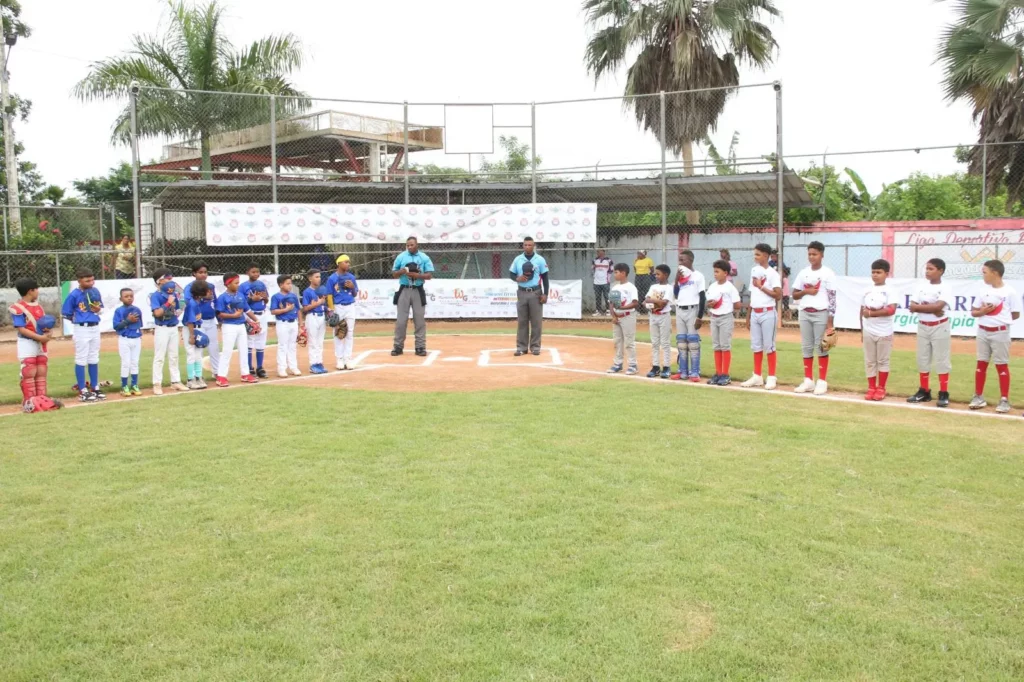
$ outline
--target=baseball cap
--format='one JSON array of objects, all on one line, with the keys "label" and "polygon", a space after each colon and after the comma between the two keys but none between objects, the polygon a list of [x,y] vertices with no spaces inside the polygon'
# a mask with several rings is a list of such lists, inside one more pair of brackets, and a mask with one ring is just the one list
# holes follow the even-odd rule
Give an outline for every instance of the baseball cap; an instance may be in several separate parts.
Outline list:
[{"label": "baseball cap", "polygon": [[337,257],[336,262],[336,263],[349,262],[350,262],[350,259],[348,255],[342,254]]}]

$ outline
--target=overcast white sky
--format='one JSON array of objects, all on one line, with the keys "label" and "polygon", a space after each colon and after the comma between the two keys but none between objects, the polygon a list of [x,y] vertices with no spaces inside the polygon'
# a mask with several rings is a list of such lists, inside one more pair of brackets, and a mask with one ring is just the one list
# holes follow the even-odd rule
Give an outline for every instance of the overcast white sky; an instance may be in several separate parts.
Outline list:
[{"label": "overcast white sky", "polygon": [[[310,94],[326,97],[440,102],[539,101],[621,94],[623,78],[594,84],[582,65],[587,33],[577,0],[521,0],[510,5],[474,0],[380,0],[374,3],[350,0],[223,0],[228,13],[227,32],[238,45],[273,32],[292,32],[304,42],[309,60],[293,80]],[[769,72],[744,74],[745,84],[781,80],[784,88],[784,126],[786,155],[954,144],[975,139],[969,108],[943,102],[940,68],[932,62],[941,28],[951,20],[952,3],[929,0],[861,0],[855,4],[822,0],[777,0],[784,17],[774,26],[781,52]],[[109,143],[109,128],[118,107],[112,104],[81,104],[70,97],[72,86],[87,73],[89,62],[117,54],[129,47],[131,34],[156,32],[167,17],[165,0],[23,0],[23,17],[34,33],[15,47],[10,62],[12,91],[34,101],[30,122],[17,124],[16,134],[48,182],[68,187],[73,179],[102,174],[130,153]],[[538,107],[537,151],[547,168],[658,159],[657,144],[612,103]],[[724,149],[733,130],[741,131],[740,156],[757,156],[774,150],[774,93],[769,88],[746,91],[728,106],[715,141]],[[832,158],[829,163],[856,168],[875,190],[913,170],[944,173],[956,168],[949,151]],[[497,123],[529,124],[529,108],[496,109]],[[443,112],[440,107],[412,107],[411,121],[441,124]],[[330,108],[401,117],[401,109],[335,104]],[[413,160],[464,166],[466,156],[416,155]],[[144,161],[159,154],[158,143],[144,146]],[[791,166],[805,167],[807,159],[791,159]],[[528,140],[530,130],[511,131]]]}]

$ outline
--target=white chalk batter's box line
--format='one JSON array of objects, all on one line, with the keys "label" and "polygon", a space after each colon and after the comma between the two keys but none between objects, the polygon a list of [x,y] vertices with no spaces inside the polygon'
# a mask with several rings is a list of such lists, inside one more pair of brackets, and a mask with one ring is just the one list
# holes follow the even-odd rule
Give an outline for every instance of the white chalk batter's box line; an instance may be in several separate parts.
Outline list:
[{"label": "white chalk batter's box line", "polygon": [[503,362],[491,362],[491,355],[495,353],[515,353],[517,349],[485,349],[480,351],[478,362],[478,366],[483,367],[558,367],[563,365],[559,352],[557,348],[550,347],[541,349],[541,358],[545,352],[550,355],[550,362],[525,362],[521,361]]},{"label": "white chalk batter's box line", "polygon": [[[541,359],[545,353],[551,358],[547,361],[535,362],[525,361],[493,362],[492,354],[505,353],[511,354],[515,352],[516,348],[504,348],[500,349],[484,349],[479,351],[476,363],[479,367],[559,367],[563,364],[558,348],[545,348],[541,350]],[[441,357],[443,351],[431,350],[421,364],[412,364],[405,362],[378,362],[379,367],[428,367],[433,365],[440,356],[441,361],[472,362],[472,358],[463,356]],[[390,354],[390,349],[373,349],[362,352],[353,358],[352,365],[360,367],[364,361],[376,354]]]}]

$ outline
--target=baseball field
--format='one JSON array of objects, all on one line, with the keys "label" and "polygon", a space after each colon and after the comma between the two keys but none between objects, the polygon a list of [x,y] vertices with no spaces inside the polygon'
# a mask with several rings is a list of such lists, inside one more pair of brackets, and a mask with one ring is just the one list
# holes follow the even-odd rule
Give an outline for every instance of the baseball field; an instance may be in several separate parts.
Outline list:
[{"label": "baseball field", "polygon": [[[887,403],[864,403],[859,336],[845,334],[829,368],[833,393],[823,398],[791,395],[800,375],[799,348],[787,335],[780,344],[780,391],[770,392],[603,375],[612,358],[609,325],[549,325],[541,357],[513,358],[510,330],[488,325],[432,325],[429,358],[387,356],[387,327],[365,325],[356,339],[359,370],[191,393],[117,400],[39,415],[16,415],[15,367],[0,346],[0,403],[8,405],[0,430],[0,679],[315,680],[1013,680],[1024,676],[1024,353],[1015,345],[1013,390],[1019,406],[1007,417],[964,411],[974,383],[971,343],[956,346],[950,411],[907,406],[903,399],[917,388],[911,340],[898,342]],[[56,393],[69,393],[73,375],[63,342],[54,342],[51,376]],[[736,340],[733,378],[748,377],[751,363],[745,340]],[[105,345],[100,377],[117,382],[116,350]],[[649,346],[637,347],[643,373],[650,366]],[[149,378],[149,355],[143,354],[142,379]]]}]

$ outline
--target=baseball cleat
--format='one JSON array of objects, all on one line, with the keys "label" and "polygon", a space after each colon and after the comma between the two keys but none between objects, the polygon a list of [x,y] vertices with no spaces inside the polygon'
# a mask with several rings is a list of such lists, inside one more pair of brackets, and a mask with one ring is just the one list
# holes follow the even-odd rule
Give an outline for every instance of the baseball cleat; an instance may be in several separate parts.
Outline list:
[{"label": "baseball cleat", "polygon": [[669,376],[670,379],[676,381],[681,380],[685,378],[681,373],[674,373]]},{"label": "baseball cleat", "polygon": [[[344,362],[340,360],[336,362],[336,369],[337,371],[341,371],[345,369],[345,364]],[[391,355],[395,355],[394,351]]]},{"label": "baseball cleat", "polygon": [[155,384],[152,388],[153,395],[158,395],[156,396],[163,395],[163,393],[162,386],[158,384]]},{"label": "baseball cleat", "polygon": [[822,395],[826,394],[828,389],[828,385],[826,381],[819,379],[814,387],[813,394],[816,395]]},{"label": "baseball cleat", "polygon": [[795,393],[807,393],[813,391],[815,387],[813,380],[809,378],[805,378],[801,384],[797,386],[794,390]]},{"label": "baseball cleat", "polygon": [[279,378],[287,378],[289,374],[285,371],[280,371],[277,373]]},{"label": "baseball cleat", "polygon": [[887,394],[886,390],[880,387],[875,390],[873,401],[882,401],[886,398]]},{"label": "baseball cleat", "polygon": [[714,374],[707,382],[708,385],[718,385],[718,383],[720,376],[719,374]]},{"label": "baseball cleat", "polygon": [[228,380],[225,377],[217,376],[215,380],[216,386],[221,387],[227,387],[230,385]]},{"label": "baseball cleat", "polygon": [[172,389],[178,392],[182,392],[191,390],[183,384],[179,381],[180,382],[173,382],[170,386]]},{"label": "baseball cleat", "polygon": [[978,395],[972,396],[972,398],[968,406],[970,410],[978,410],[987,407],[987,403],[982,396]]},{"label": "baseball cleat", "polygon": [[186,383],[186,387],[190,390],[192,390],[196,388],[195,384],[195,380],[191,378],[189,378]]},{"label": "baseball cleat", "polygon": [[627,368],[625,374],[629,376],[635,375],[639,372],[638,371],[637,367],[633,366]]},{"label": "baseball cleat", "polygon": [[762,387],[764,385],[764,381],[760,375],[753,375],[747,380],[741,383],[740,386],[744,388]]},{"label": "baseball cleat", "polygon": [[646,375],[647,378],[657,378],[660,374],[660,367],[654,366]]},{"label": "baseball cleat", "polygon": [[908,403],[917,403],[932,402],[932,393],[920,387],[915,394],[906,399]]},{"label": "baseball cleat", "polygon": [[104,392],[98,389],[92,392],[95,397],[96,399],[101,401],[106,399],[106,396]]},{"label": "baseball cleat", "polygon": [[661,373],[660,376],[661,379],[668,379],[672,376],[671,374],[671,370],[668,368],[663,368]]},{"label": "baseball cleat", "polygon": [[196,380],[197,388],[201,390],[201,389],[205,389],[208,387],[205,381],[202,377],[197,377]]},{"label": "baseball cleat", "polygon": [[138,385],[132,385],[130,388],[130,392],[132,396],[138,396],[142,395],[142,392]]},{"label": "baseball cleat", "polygon": [[130,387],[125,386],[121,388],[120,394],[124,397],[129,397],[131,396],[131,392],[129,388]]},{"label": "baseball cleat", "polygon": [[722,374],[724,375],[720,375],[717,386],[729,386],[731,383],[731,376],[727,374]]},{"label": "baseball cleat", "polygon": [[607,373],[617,373],[621,372],[623,368],[622,365],[613,365],[608,371],[607,369]]},{"label": "baseball cleat", "polygon": [[865,393],[864,398],[866,401],[870,401],[874,400],[874,396],[877,389],[869,387]]},{"label": "baseball cleat", "polygon": [[290,369],[287,373],[293,376],[301,376],[302,374],[301,370],[295,369]]},{"label": "baseball cleat", "polygon": [[269,377],[266,371],[263,367],[256,368],[255,376],[260,379],[265,379]]},{"label": "baseball cleat", "polygon": [[89,402],[96,402],[97,400],[96,396],[90,391],[82,391],[79,395],[79,401],[88,403]]},{"label": "baseball cleat", "polygon": [[950,399],[948,391],[940,391],[938,395],[937,407],[944,408],[948,407],[950,403]]},{"label": "baseball cleat", "polygon": [[775,390],[777,387],[777,378],[773,376],[769,376],[766,381],[764,386],[765,390]]},{"label": "baseball cleat", "polygon": [[246,375],[242,375],[240,379],[242,383],[251,383],[253,384],[258,383],[258,378],[250,373]]},{"label": "baseball cleat", "polygon": [[995,412],[1001,414],[1006,414],[1011,411],[1011,407],[1009,402],[1007,398],[1001,398],[999,403],[995,409]]},{"label": "baseball cleat", "polygon": [[692,383],[700,383],[701,379],[700,375],[698,374],[694,374],[689,376],[688,380]]}]

